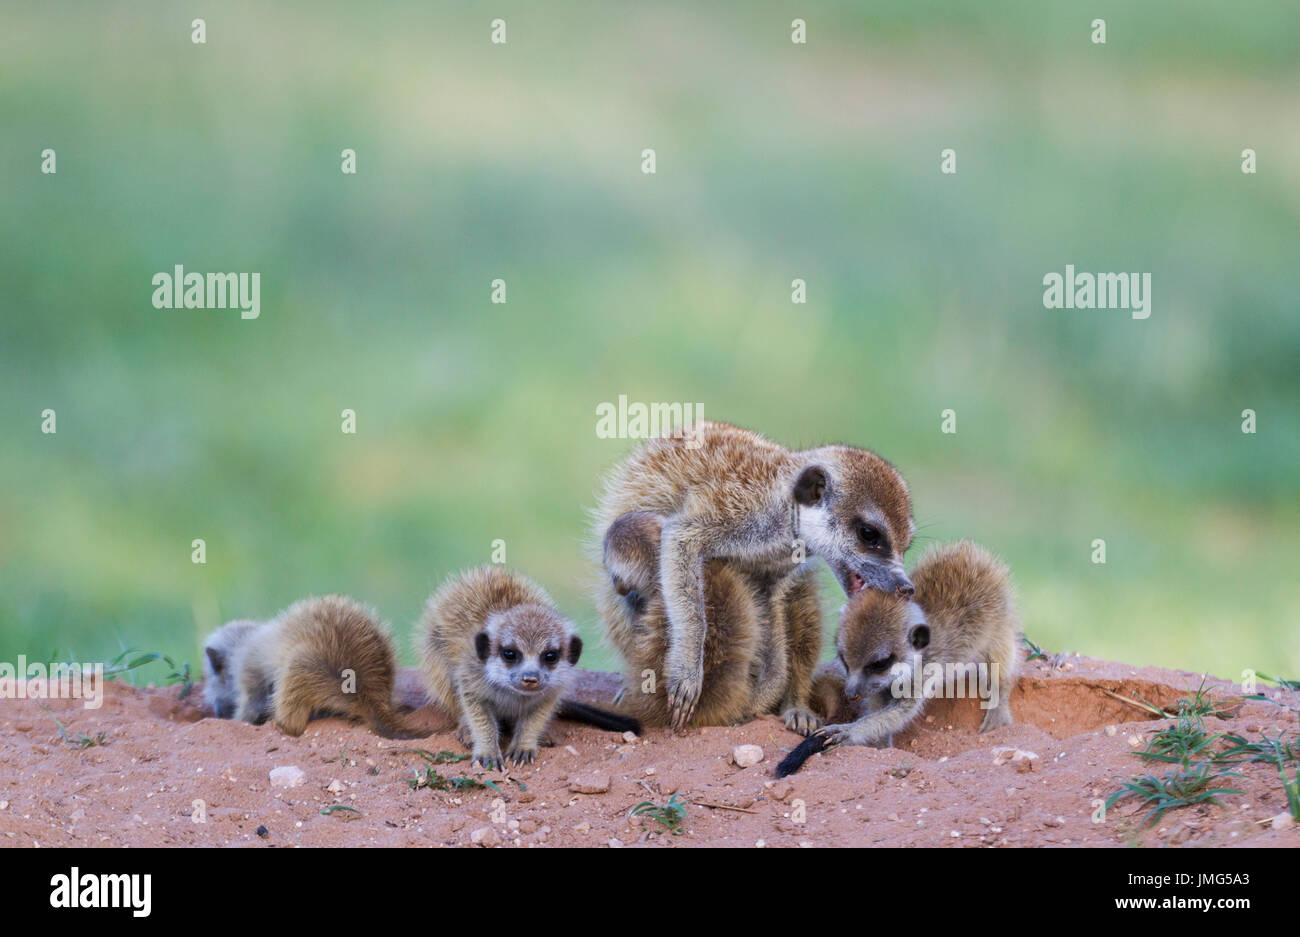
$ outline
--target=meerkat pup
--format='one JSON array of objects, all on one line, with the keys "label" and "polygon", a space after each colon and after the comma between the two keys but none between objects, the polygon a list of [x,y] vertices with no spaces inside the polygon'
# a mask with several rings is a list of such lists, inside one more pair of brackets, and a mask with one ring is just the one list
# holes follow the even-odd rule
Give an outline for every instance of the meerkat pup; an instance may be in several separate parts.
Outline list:
[{"label": "meerkat pup", "polygon": [[[556,716],[589,722],[608,729],[640,732],[638,721],[563,699],[573,680],[583,644],[572,623],[559,614],[548,594],[531,580],[490,564],[451,578],[429,598],[416,632],[426,686],[434,700],[459,720],[461,741],[471,749],[474,763],[490,769],[502,769],[506,760],[519,765],[532,763],[550,720]],[[502,755],[502,736],[509,736],[509,746]]]},{"label": "meerkat pup", "polygon": [[218,718],[229,719],[234,716],[239,702],[238,657],[251,633],[266,623],[252,620],[233,620],[210,634],[204,643],[204,654],[202,662],[204,699]]},{"label": "meerkat pup", "polygon": [[365,721],[378,735],[395,739],[421,738],[431,734],[403,727],[391,700],[397,661],[388,634],[371,609],[346,596],[330,595],[299,600],[268,622],[233,621],[217,631],[205,643],[205,675],[211,674],[212,683],[205,683],[205,695],[217,714],[260,725],[270,717],[285,734],[300,736],[313,716],[338,715]]},{"label": "meerkat pup", "polygon": [[[658,580],[659,552],[663,518],[650,512],[632,512],[616,520],[606,532],[603,547],[605,566],[610,572],[612,590],[602,588],[597,597],[611,640],[624,659],[624,684],[617,700],[621,708],[633,712],[648,725],[667,725],[669,720],[664,668],[668,647],[668,624]],[[759,603],[742,575],[720,560],[711,560],[705,571],[705,614],[709,625],[704,644],[704,677],[701,695],[691,723],[697,725],[727,725],[747,721],[759,712],[755,691],[761,677],[778,683],[783,677],[757,673],[760,631]]]},{"label": "meerkat pup", "polygon": [[[703,693],[705,644],[707,635],[706,569],[719,558],[753,582],[771,618],[771,634],[784,633],[794,605],[806,614],[816,611],[815,592],[806,560],[819,555],[831,566],[847,596],[868,587],[909,596],[913,589],[901,563],[913,532],[908,489],[900,474],[884,459],[866,450],[839,444],[791,451],[753,432],[726,424],[701,421],[689,429],[641,444],[610,476],[596,509],[597,536],[601,538],[618,517],[643,510],[663,517],[657,576],[669,629],[665,665],[670,725],[679,729],[689,724]],[[807,733],[820,724],[809,707],[811,662],[804,678],[788,680],[779,705],[788,727]],[[804,639],[814,661],[821,639],[818,623],[815,641]]]},{"label": "meerkat pup", "polygon": [[[915,600],[871,590],[856,595],[843,609],[836,639],[837,659],[817,669],[817,696],[831,719],[851,706],[866,711],[856,721],[826,725],[800,745],[778,767],[778,777],[793,772],[814,752],[836,744],[886,746],[921,714],[928,696],[951,691],[960,696],[978,696],[986,712],[979,731],[983,732],[1013,723],[1009,700],[1020,667],[1019,639],[1020,627],[1007,567],[984,548],[968,540],[936,547],[925,554],[912,571]],[[833,690],[843,687],[838,701]]]}]

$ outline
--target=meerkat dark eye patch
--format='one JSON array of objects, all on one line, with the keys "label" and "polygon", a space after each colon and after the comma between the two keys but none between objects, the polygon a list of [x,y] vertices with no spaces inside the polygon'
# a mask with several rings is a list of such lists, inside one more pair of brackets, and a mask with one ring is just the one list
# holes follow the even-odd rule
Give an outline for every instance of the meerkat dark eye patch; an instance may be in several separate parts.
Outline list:
[{"label": "meerkat dark eye patch", "polygon": [[913,648],[919,650],[925,648],[930,642],[930,630],[928,626],[924,625],[918,625],[912,631],[910,637],[910,642]]},{"label": "meerkat dark eye patch", "polygon": [[475,645],[476,653],[480,661],[486,661],[490,654],[490,638],[486,631],[480,631],[475,637]]},{"label": "meerkat dark eye patch", "polygon": [[560,651],[553,649],[548,649],[540,655],[540,660],[545,666],[553,668],[558,662],[560,658]]},{"label": "meerkat dark eye patch", "polygon": [[224,656],[218,649],[211,647],[204,648],[212,670],[215,675],[219,675],[223,673],[226,661]]},{"label": "meerkat dark eye patch", "polygon": [[872,524],[859,520],[856,524],[856,534],[859,546],[864,550],[877,551],[888,551],[888,538],[879,528]]},{"label": "meerkat dark eye patch", "polygon": [[892,654],[886,657],[879,658],[867,664],[864,670],[873,674],[878,674],[886,672],[892,667],[896,660],[896,656]]},{"label": "meerkat dark eye patch", "polygon": [[793,494],[795,501],[799,504],[805,506],[813,506],[821,503],[828,485],[828,479],[824,470],[818,466],[810,466],[800,474],[795,484]]},{"label": "meerkat dark eye patch", "polygon": [[582,651],[583,643],[580,637],[575,635],[570,639],[567,658],[570,665],[576,665]]},{"label": "meerkat dark eye patch", "polygon": [[505,647],[500,650],[500,655],[502,659],[506,664],[511,665],[515,664],[521,659],[521,655],[517,649],[510,647]]}]

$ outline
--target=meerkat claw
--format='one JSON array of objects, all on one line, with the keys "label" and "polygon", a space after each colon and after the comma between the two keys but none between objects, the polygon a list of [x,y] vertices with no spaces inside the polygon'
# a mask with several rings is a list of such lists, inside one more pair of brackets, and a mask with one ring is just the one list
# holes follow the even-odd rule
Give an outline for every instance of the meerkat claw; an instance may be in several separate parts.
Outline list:
[{"label": "meerkat claw", "polygon": [[783,712],[783,720],[788,729],[802,735],[807,736],[819,727],[820,721],[813,713],[800,707],[793,707]]}]

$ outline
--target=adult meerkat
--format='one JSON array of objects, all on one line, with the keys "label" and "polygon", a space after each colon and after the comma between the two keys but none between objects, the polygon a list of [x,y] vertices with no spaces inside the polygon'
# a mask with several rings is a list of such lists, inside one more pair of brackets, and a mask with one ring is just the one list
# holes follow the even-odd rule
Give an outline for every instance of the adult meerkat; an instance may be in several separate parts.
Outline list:
[{"label": "adult meerkat", "polygon": [[[678,729],[688,725],[702,695],[707,617],[705,571],[711,560],[722,559],[753,582],[767,605],[774,635],[783,631],[795,605],[808,612],[815,607],[815,592],[805,559],[820,555],[832,568],[847,596],[869,587],[910,596],[913,587],[901,564],[913,531],[908,490],[900,474],[886,460],[864,449],[834,444],[806,450],[790,450],[752,432],[727,424],[702,421],[683,433],[647,440],[610,474],[596,509],[596,528],[600,537],[623,515],[644,510],[663,517],[658,577],[669,628],[666,671],[670,724]],[[809,680],[790,679],[780,705],[788,727],[807,732],[819,724],[809,707]]]},{"label": "adult meerkat", "polygon": [[[507,760],[517,764],[532,763],[550,720],[556,716],[594,723],[605,729],[640,732],[637,720],[563,699],[573,680],[583,644],[572,623],[557,612],[548,594],[532,580],[489,564],[450,578],[428,600],[415,633],[426,685],[433,699],[458,720],[461,741],[472,749],[473,763],[499,770]],[[501,740],[504,735],[511,739],[503,757]]]},{"label": "adult meerkat", "polygon": [[396,660],[390,639],[372,610],[346,596],[330,595],[299,600],[268,622],[232,621],[213,634],[205,644],[205,695],[217,714],[260,725],[270,717],[288,735],[301,736],[312,716],[339,715],[365,721],[378,735],[395,739],[421,738],[431,734],[403,726],[394,709],[392,699]]},{"label": "adult meerkat", "polygon": [[858,594],[843,610],[836,640],[837,660],[817,669],[817,682],[823,706],[843,712],[846,704],[866,711],[857,721],[826,725],[803,742],[778,767],[778,777],[794,772],[815,751],[838,744],[886,746],[922,713],[927,693],[914,691],[937,677],[941,683],[951,678],[963,693],[974,686],[981,697],[988,690],[981,733],[1013,722],[1009,700],[1019,669],[1021,656],[1018,651],[1020,627],[1007,566],[978,544],[963,541],[935,547],[924,555],[913,570],[915,600],[873,591]]}]

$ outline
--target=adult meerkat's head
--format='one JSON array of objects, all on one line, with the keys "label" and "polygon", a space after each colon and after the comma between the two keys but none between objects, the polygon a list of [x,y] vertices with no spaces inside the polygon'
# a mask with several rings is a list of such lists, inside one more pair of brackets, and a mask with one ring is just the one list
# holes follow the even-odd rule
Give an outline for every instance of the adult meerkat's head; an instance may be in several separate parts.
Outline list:
[{"label": "adult meerkat's head", "polygon": [[901,679],[910,685],[916,654],[923,654],[930,641],[930,629],[923,611],[917,603],[897,595],[864,589],[842,609],[836,641],[838,656],[847,673],[845,695],[852,701],[878,694],[888,694],[895,681]]},{"label": "adult meerkat's head", "polygon": [[243,644],[262,623],[250,620],[235,620],[226,624],[212,633],[205,641],[202,668],[204,678],[203,697],[218,718],[228,719],[234,716],[237,706],[239,693],[236,656]]},{"label": "adult meerkat's head", "polygon": [[901,561],[914,533],[908,488],[901,475],[889,462],[869,451],[846,446],[833,446],[808,453],[808,460],[795,477],[792,495],[799,508],[799,531],[811,553],[823,557],[835,573],[847,596],[851,598],[865,588],[874,588],[886,593],[910,597],[914,590]]},{"label": "adult meerkat's head", "polygon": [[475,651],[484,668],[484,676],[489,684],[527,696],[540,694],[557,687],[563,688],[571,679],[582,649],[582,641],[569,621],[553,610],[540,605],[525,604],[490,614],[483,630],[475,635]]}]

